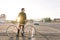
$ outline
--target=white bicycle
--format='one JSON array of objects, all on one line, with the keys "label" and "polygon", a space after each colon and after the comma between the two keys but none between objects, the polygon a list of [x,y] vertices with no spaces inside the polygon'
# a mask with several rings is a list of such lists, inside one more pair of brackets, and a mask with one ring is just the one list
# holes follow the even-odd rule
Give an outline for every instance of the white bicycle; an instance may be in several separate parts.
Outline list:
[{"label": "white bicycle", "polygon": [[[22,32],[23,31],[20,29],[18,29],[22,31],[19,31],[19,33],[18,32],[18,30],[17,26],[13,25],[9,25],[7,29],[6,30],[7,35],[10,37],[17,37],[15,36],[19,34],[19,35],[19,37],[22,37],[22,35],[20,35]],[[26,25],[28,26],[24,27],[24,35],[23,33],[24,37],[34,37],[36,32],[36,29],[31,25]],[[33,32],[34,32],[34,33],[33,34]]]}]

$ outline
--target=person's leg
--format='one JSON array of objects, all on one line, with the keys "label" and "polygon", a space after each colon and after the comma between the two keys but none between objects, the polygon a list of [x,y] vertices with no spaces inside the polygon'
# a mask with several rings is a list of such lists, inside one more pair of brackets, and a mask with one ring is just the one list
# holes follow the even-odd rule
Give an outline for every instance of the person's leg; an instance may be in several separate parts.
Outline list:
[{"label": "person's leg", "polygon": [[20,27],[18,29],[17,36],[19,36],[20,28],[21,30],[21,25],[17,26]]},{"label": "person's leg", "polygon": [[22,36],[24,36],[24,25],[22,25]]},{"label": "person's leg", "polygon": [[19,40],[19,30],[20,32],[19,28],[16,36],[16,40]]},{"label": "person's leg", "polygon": [[16,40],[19,40],[19,34],[21,27],[21,25],[19,25],[18,28],[16,38]]},{"label": "person's leg", "polygon": [[24,31],[24,25],[22,25],[22,40],[25,40]]}]

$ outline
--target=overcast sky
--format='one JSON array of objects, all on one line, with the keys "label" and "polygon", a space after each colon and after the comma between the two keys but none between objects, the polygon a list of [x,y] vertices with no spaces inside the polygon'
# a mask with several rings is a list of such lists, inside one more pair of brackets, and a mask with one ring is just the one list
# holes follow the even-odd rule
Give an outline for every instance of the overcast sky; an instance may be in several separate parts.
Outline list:
[{"label": "overcast sky", "polygon": [[0,14],[6,14],[7,18],[7,19],[11,20],[15,20],[20,11],[20,9],[24,7],[25,8],[25,12],[27,15],[27,19],[38,19],[42,18],[49,17],[53,19],[54,18],[60,18],[60,0],[0,0]]}]

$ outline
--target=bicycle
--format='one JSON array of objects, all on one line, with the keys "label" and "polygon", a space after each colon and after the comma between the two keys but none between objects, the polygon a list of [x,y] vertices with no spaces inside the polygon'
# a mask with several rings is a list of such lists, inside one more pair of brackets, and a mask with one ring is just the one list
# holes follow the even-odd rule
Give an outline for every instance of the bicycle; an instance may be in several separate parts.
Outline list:
[{"label": "bicycle", "polygon": [[[19,37],[22,37],[22,35],[19,35],[17,26],[13,25],[8,26],[8,28],[6,29],[6,32],[9,37],[17,37],[17,39],[16,40],[18,39],[19,40]],[[23,34],[23,37],[27,37],[27,38],[34,37],[36,32],[36,29],[32,25],[28,25],[24,27],[24,34]],[[33,35],[32,32],[34,30],[35,33]],[[20,33],[22,33],[22,31],[21,32],[19,31]],[[21,29],[20,29],[21,30]],[[18,36],[17,36],[18,35]]]}]

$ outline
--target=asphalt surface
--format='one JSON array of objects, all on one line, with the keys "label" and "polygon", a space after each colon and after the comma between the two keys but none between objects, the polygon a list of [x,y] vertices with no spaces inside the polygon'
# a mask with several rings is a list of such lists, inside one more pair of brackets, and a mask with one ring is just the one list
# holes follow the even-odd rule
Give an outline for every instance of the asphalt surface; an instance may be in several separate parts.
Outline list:
[{"label": "asphalt surface", "polygon": [[60,23],[40,23],[40,25],[42,25],[54,28],[60,30]]},{"label": "asphalt surface", "polygon": [[[33,35],[34,37],[31,38],[31,40],[60,40],[60,23],[40,23],[40,25],[34,25],[35,28],[36,28],[36,34],[35,35]],[[0,40],[10,40],[11,38],[6,34],[6,30],[9,25],[12,25],[11,23],[8,23],[8,24],[2,24],[0,25]],[[29,37],[25,37],[25,40],[29,40]],[[23,38],[22,37],[19,37],[19,40],[23,40]],[[16,37],[13,37],[13,40],[15,40],[16,39]],[[15,25],[13,24],[13,25]],[[31,36],[31,35],[30,35]]]}]

